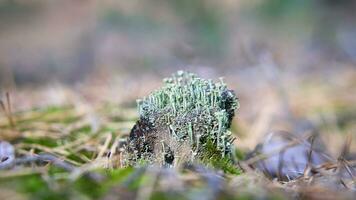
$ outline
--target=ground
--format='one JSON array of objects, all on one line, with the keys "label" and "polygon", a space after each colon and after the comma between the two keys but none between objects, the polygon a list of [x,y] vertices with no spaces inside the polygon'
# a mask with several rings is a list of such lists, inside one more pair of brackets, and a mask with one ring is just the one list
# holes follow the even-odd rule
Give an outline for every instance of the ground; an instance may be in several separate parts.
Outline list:
[{"label": "ground", "polygon": [[[241,110],[237,112],[232,131],[236,137],[236,162],[228,170],[224,164],[206,166],[201,164],[188,165],[177,168],[162,168],[139,163],[134,167],[127,167],[125,160],[125,141],[138,117],[134,99],[135,95],[141,96],[161,83],[145,80],[147,89],[138,90],[135,84],[131,85],[133,91],[142,91],[134,95],[120,87],[107,89],[107,84],[97,84],[96,88],[82,86],[75,89],[66,86],[58,85],[31,90],[27,88],[9,94],[10,100],[8,105],[5,93],[3,99],[4,108],[0,120],[1,140],[9,142],[14,147],[16,158],[14,165],[0,171],[1,199],[115,199],[119,197],[123,199],[169,199],[173,198],[186,199],[238,199],[261,198],[275,199],[294,198],[339,198],[352,199],[355,184],[352,171],[356,161],[346,159],[346,155],[340,154],[341,150],[354,152],[354,144],[344,144],[352,139],[354,127],[354,107],[352,103],[353,95],[349,95],[347,91],[336,90],[327,84],[323,85],[304,81],[292,90],[277,89],[273,88],[264,93],[265,100],[254,106],[263,108],[254,115],[254,120],[249,120],[255,101],[247,102],[248,94],[244,94],[245,90],[240,90]],[[310,120],[315,128],[320,132],[330,154],[334,157],[334,161],[308,169],[314,173],[307,173],[291,181],[272,179],[249,166],[254,160],[243,158],[263,137],[261,133],[274,128],[293,130],[300,125],[303,117]],[[280,104],[272,100],[279,95],[287,95],[285,102],[290,110],[286,118],[270,115]],[[351,73],[340,73],[345,79],[344,87],[353,87],[352,78],[346,79]],[[338,172],[346,166],[351,167],[351,172],[340,178]],[[227,83],[234,86],[234,80],[227,76]],[[316,112],[323,116],[319,121]],[[308,96],[308,102],[301,97]],[[119,98],[117,92],[125,97]],[[98,95],[99,91],[107,96]],[[319,101],[320,97],[328,100]],[[286,120],[290,114],[292,119]],[[350,137],[347,141],[347,133]]]}]

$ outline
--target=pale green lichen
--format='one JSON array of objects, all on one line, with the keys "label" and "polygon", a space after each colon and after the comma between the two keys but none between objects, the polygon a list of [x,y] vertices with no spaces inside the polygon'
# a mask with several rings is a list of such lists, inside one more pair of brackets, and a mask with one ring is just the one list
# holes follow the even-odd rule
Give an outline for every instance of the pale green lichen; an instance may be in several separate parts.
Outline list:
[{"label": "pale green lichen", "polygon": [[[166,132],[178,142],[189,142],[192,148],[194,154],[201,154],[207,146],[207,141],[210,140],[223,157],[231,155],[231,149],[234,138],[229,130],[234,113],[239,106],[237,98],[233,91],[228,89],[222,78],[217,83],[210,80],[206,80],[199,78],[193,73],[179,71],[171,77],[164,79],[164,86],[142,99],[137,100],[140,121],[145,122],[151,130],[158,130],[167,129]],[[131,142],[139,139],[136,132],[130,134]],[[144,133],[140,134],[145,142],[149,131],[143,130]],[[140,140],[140,144],[145,143]]]}]

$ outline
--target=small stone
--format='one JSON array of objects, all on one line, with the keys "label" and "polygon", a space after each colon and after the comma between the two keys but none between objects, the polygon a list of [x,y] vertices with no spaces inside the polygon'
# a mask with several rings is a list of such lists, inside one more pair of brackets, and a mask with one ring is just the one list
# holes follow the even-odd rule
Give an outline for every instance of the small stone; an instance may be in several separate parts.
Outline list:
[{"label": "small stone", "polygon": [[0,169],[4,169],[9,168],[12,166],[13,166],[15,159],[15,151],[13,146],[9,143],[5,141],[0,141]]}]

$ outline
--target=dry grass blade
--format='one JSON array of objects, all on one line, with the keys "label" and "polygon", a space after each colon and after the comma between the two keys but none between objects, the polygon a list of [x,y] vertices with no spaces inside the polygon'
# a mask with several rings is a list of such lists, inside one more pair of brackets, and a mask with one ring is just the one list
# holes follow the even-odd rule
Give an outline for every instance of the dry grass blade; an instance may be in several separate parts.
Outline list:
[{"label": "dry grass blade", "polygon": [[307,157],[308,159],[307,165],[306,165],[303,173],[304,177],[307,177],[310,171],[311,171],[312,166],[311,162],[312,164],[312,155],[313,149],[315,138],[314,134],[311,138],[310,146]]},{"label": "dry grass blade", "polygon": [[7,104],[8,114],[9,122],[11,126],[11,127],[15,127],[15,125],[12,114],[11,101],[9,92],[6,92],[6,98]]},{"label": "dry grass blade", "polygon": [[0,100],[0,106],[5,115],[7,116],[7,113],[5,105],[1,99]]},{"label": "dry grass blade", "polygon": [[345,140],[345,142],[343,146],[342,150],[338,159],[342,159],[341,160],[345,158],[349,154],[352,141],[352,137],[351,134],[348,134]]},{"label": "dry grass blade", "polygon": [[[55,166],[65,170],[69,172],[74,173],[78,171],[81,171],[79,168],[68,162],[62,159],[50,154],[39,154],[37,155],[27,156],[23,158],[18,159],[16,162],[17,164],[21,164],[37,162],[43,162],[54,165]],[[100,181],[98,180],[102,179],[101,175],[91,172],[90,173],[86,173],[86,171],[82,171],[82,173],[81,174],[87,175],[89,178],[95,181]]]},{"label": "dry grass blade", "polygon": [[119,167],[121,168],[122,166],[122,155],[120,151],[120,154],[117,156],[116,156],[120,141],[120,137],[118,136],[117,136],[114,141],[107,156],[108,158],[108,163],[110,168]]},{"label": "dry grass blade", "polygon": [[18,159],[16,162],[17,164],[21,164],[35,162],[45,162],[50,163],[54,165],[67,171],[73,171],[75,168],[75,166],[53,155],[49,154],[40,154],[38,155],[26,156],[26,157]]},{"label": "dry grass blade", "polygon": [[7,104],[5,105],[4,101],[0,99],[0,105],[1,109],[4,113],[6,117],[8,120],[9,125],[13,128],[14,126],[14,121],[12,117],[12,115],[10,99],[9,93],[6,93],[6,98]]},{"label": "dry grass blade", "polygon": [[353,167],[352,169],[346,160],[343,162],[343,164],[346,170],[352,179],[355,180],[355,176],[353,172],[354,171]]},{"label": "dry grass blade", "polygon": [[[5,115],[8,120],[9,120],[7,110],[3,101],[0,99],[0,105],[1,109]],[[9,122],[10,124],[10,121]]]},{"label": "dry grass blade", "polygon": [[341,153],[338,159],[338,164],[340,168],[344,168],[349,175],[353,180],[355,180],[355,176],[353,172],[354,170],[354,169],[351,165],[346,158],[350,152],[351,142],[352,144],[352,138],[351,134],[348,134],[345,140],[345,142],[342,149]]},{"label": "dry grass blade", "polygon": [[110,143],[112,139],[112,134],[110,133],[108,133],[106,137],[105,141],[102,147],[101,147],[96,159],[97,160],[103,157],[105,153],[108,149]]}]

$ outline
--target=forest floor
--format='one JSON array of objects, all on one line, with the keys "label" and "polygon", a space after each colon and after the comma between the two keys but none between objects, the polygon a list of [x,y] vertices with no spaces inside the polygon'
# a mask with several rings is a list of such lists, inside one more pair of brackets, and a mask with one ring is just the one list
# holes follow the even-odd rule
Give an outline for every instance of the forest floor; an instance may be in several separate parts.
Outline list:
[{"label": "forest floor", "polygon": [[[113,101],[93,100],[92,96],[100,97],[98,91],[107,95],[101,88],[91,88],[94,90],[84,94],[86,101],[70,89],[57,85],[55,90],[46,89],[35,91],[28,89],[17,91],[16,95],[4,95],[2,99],[0,122],[0,151],[2,158],[0,168],[0,199],[169,199],[283,199],[287,198],[316,199],[353,199],[355,192],[355,160],[346,160],[345,154],[354,151],[355,145],[351,144],[355,126],[355,106],[351,103],[354,95],[334,95],[330,101],[339,104],[332,108],[332,117],[325,114],[321,124],[315,123],[318,131],[325,133],[323,137],[335,159],[322,165],[308,168],[306,172],[296,179],[288,181],[270,178],[261,172],[250,167],[251,159],[245,160],[245,156],[261,139],[258,132],[266,127],[266,120],[273,111],[273,105],[261,110],[253,116],[256,120],[249,121],[249,115],[242,109],[235,120],[232,131],[238,139],[235,145],[238,150],[237,161],[234,165],[239,172],[235,173],[226,172],[207,166],[189,165],[178,168],[163,168],[151,166],[126,167],[124,159],[125,141],[138,117],[135,105],[129,100],[122,101],[108,95]],[[314,105],[328,105],[329,101],[320,101],[320,98],[329,97],[323,93],[315,94],[315,91],[324,91],[329,89],[324,87],[315,89],[306,84],[301,90],[295,89],[288,95],[292,100],[289,105],[294,113],[310,113],[310,117],[319,107]],[[305,95],[300,92],[311,94],[308,103],[302,98],[294,98]],[[123,89],[113,93],[128,95]],[[346,177],[340,174],[341,169],[346,170]],[[154,81],[147,90],[159,84]],[[148,92],[136,90],[137,95]],[[11,160],[11,164],[5,167],[4,163]],[[244,96],[242,91],[242,101],[249,98]],[[328,132],[340,132],[337,134],[328,134]],[[347,87],[354,87],[349,82]],[[71,100],[64,102],[62,98]],[[55,96],[54,100],[49,98]]]}]

